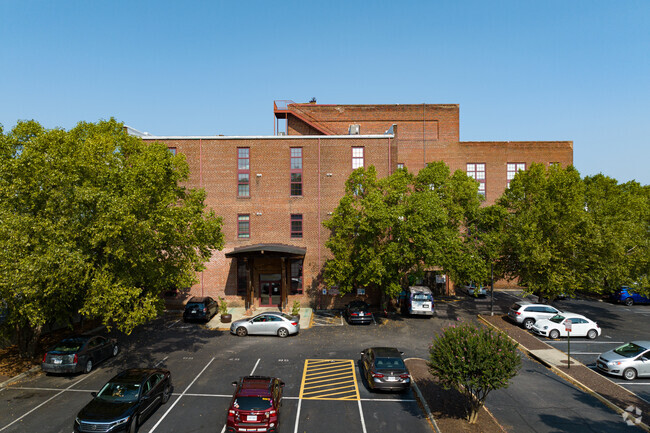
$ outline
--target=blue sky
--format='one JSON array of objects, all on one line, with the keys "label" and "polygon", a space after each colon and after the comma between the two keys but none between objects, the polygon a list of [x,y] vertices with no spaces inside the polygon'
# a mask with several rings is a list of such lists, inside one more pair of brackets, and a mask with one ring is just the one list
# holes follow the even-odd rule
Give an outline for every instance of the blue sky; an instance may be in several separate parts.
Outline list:
[{"label": "blue sky", "polygon": [[157,135],[273,135],[273,101],[282,98],[304,103],[313,97],[325,104],[459,103],[461,140],[574,140],[574,163],[582,175],[605,174],[622,182],[633,180],[650,185],[650,0],[626,1],[575,0],[525,1],[289,1],[60,1],[0,0],[0,122],[7,131],[20,119],[35,119],[47,128],[71,128],[79,121],[94,121],[113,117],[137,129]]}]

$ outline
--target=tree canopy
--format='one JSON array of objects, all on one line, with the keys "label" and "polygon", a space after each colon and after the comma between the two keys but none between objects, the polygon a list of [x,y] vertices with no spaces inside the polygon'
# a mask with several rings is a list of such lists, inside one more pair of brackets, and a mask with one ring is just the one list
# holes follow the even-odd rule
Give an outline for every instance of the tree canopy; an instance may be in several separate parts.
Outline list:
[{"label": "tree canopy", "polygon": [[161,291],[191,286],[213,250],[223,248],[222,220],[204,207],[205,191],[182,186],[188,175],[188,167],[183,155],[172,155],[163,144],[145,144],[141,139],[127,135],[121,124],[112,119],[95,123],[80,123],[69,131],[58,129],[47,130],[34,121],[19,122],[7,135],[0,129],[0,293],[10,311],[7,323],[17,329],[22,350],[33,350],[34,337],[46,323],[69,321],[76,314],[101,318],[104,323],[126,332],[156,316],[162,307]]},{"label": "tree canopy", "polygon": [[326,244],[334,257],[325,263],[325,282],[330,285],[337,285],[342,293],[349,293],[356,287],[377,287],[390,297],[396,296],[402,289],[408,273],[436,268],[456,279],[482,279],[486,274],[485,263],[477,251],[477,246],[462,228],[478,215],[480,203],[477,183],[460,170],[452,175],[448,167],[442,161],[429,164],[415,176],[402,168],[386,178],[378,179],[374,167],[356,169],[346,183],[345,194],[330,219],[323,224],[332,232]]}]

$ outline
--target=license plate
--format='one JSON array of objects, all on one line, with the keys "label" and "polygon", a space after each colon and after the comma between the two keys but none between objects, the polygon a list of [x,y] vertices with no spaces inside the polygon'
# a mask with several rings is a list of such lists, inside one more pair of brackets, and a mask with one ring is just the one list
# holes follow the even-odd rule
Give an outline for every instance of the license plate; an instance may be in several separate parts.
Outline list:
[{"label": "license plate", "polygon": [[193,314],[196,314],[198,312],[194,310],[190,312]]},{"label": "license plate", "polygon": [[424,304],[423,303],[422,308],[429,308],[429,305],[428,304]]},{"label": "license plate", "polygon": [[363,314],[365,313],[361,312],[360,311],[359,316],[363,317],[365,315]]},{"label": "license plate", "polygon": [[252,415],[248,415],[247,417],[247,421],[257,421],[257,416]]},{"label": "license plate", "polygon": [[394,382],[398,380],[396,377],[387,377],[386,380],[390,382]]},{"label": "license plate", "polygon": [[62,359],[55,359],[57,358],[53,359],[53,363],[56,364],[60,364],[62,363]]}]

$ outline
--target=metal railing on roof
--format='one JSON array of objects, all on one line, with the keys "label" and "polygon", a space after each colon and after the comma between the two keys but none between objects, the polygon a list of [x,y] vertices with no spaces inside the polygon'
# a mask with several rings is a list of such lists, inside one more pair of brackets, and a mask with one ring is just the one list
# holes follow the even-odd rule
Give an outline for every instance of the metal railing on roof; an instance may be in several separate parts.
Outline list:
[{"label": "metal railing on roof", "polygon": [[280,110],[283,111],[288,110],[288,105],[293,104],[295,104],[295,102],[291,100],[275,100],[274,103],[274,110],[276,111]]}]

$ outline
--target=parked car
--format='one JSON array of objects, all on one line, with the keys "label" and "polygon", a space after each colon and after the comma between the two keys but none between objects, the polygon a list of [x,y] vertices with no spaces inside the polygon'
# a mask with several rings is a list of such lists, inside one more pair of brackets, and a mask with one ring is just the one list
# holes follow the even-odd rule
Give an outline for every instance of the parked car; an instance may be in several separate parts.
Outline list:
[{"label": "parked car", "polygon": [[604,353],[599,356],[596,363],[598,369],[608,374],[616,376],[621,376],[627,380],[633,380],[638,377],[650,377],[650,341],[631,341],[613,350]]},{"label": "parked car", "polygon": [[400,305],[402,314],[418,315],[433,316],[434,312],[434,302],[432,293],[430,288],[423,286],[410,286],[400,294]]},{"label": "parked car", "polygon": [[464,285],[463,288],[468,295],[471,296],[479,296],[483,297],[487,295],[487,291],[485,286],[482,284],[478,284],[473,282],[469,282]]},{"label": "parked car", "polygon": [[230,332],[241,337],[248,335],[276,335],[283,338],[294,334],[299,334],[299,322],[289,315],[281,312],[263,312],[251,318],[244,318],[233,322],[230,328]]},{"label": "parked car", "polygon": [[360,360],[363,374],[371,390],[404,391],[410,387],[411,383],[411,378],[408,370],[402,358],[403,353],[394,348],[386,347],[374,347],[362,350]]},{"label": "parked car", "polygon": [[343,315],[350,324],[354,323],[369,324],[373,321],[373,316],[370,310],[370,306],[365,301],[356,300],[349,303],[345,306],[343,311]]},{"label": "parked car", "polygon": [[639,304],[645,304],[650,303],[650,298],[635,292],[630,288],[626,286],[623,286],[610,295],[610,299],[614,302],[621,303],[627,306],[631,306],[636,303]]},{"label": "parked car", "polygon": [[75,373],[79,372],[88,373],[92,370],[95,365],[110,357],[118,355],[119,347],[116,339],[111,339],[101,336],[73,336],[75,337],[65,338],[51,348],[44,354],[41,366],[42,370],[47,373]]},{"label": "parked car", "polygon": [[213,316],[217,314],[218,308],[218,303],[210,297],[192,297],[185,306],[183,316],[183,321],[196,320],[200,320],[209,321]]},{"label": "parked car", "polygon": [[236,388],[229,407],[226,428],[226,432],[269,432],[276,433],[278,429],[280,410],[284,383],[279,378],[263,376],[246,376],[232,383]]},{"label": "parked car", "polygon": [[535,322],[532,328],[533,332],[539,335],[548,337],[555,339],[568,336],[569,333],[566,331],[567,321],[571,320],[571,328],[570,335],[573,337],[586,337],[590,339],[594,339],[601,334],[601,330],[597,323],[582,315],[571,313],[560,313],[548,319],[540,319]]},{"label": "parked car", "polygon": [[78,413],[74,425],[74,432],[116,432],[127,431],[131,433],[136,433],[139,424],[150,415],[158,406],[167,402],[172,394],[173,390],[171,375],[168,370],[160,369],[129,369],[119,373],[104,385],[98,393],[92,393],[94,398]]},{"label": "parked car", "polygon": [[544,304],[534,304],[524,301],[518,301],[511,306],[508,312],[508,318],[517,324],[521,325],[525,328],[529,330],[531,329],[536,321],[542,319],[547,319],[561,312],[560,310],[551,306]]}]

